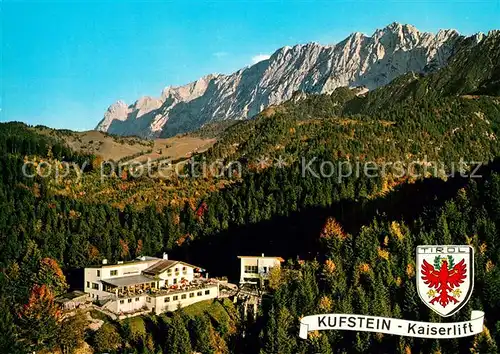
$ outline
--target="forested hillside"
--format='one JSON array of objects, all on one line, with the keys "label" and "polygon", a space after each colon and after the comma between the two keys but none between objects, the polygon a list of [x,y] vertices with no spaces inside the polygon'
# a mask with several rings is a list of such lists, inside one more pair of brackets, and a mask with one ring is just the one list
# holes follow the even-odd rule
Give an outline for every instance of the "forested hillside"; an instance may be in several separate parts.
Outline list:
[{"label": "forested hillside", "polygon": [[[261,353],[352,353],[374,352],[382,353],[497,353],[500,342],[500,270],[498,266],[500,259],[499,238],[500,174],[495,163],[495,172],[490,175],[485,171],[484,178],[479,181],[471,180],[465,187],[458,189],[455,197],[447,201],[440,207],[429,208],[415,216],[398,219],[380,215],[353,233],[347,233],[335,218],[328,218],[318,236],[321,246],[318,257],[312,261],[297,261],[282,273],[280,282],[272,298],[264,309],[262,321],[254,324],[256,338],[260,338]],[[463,310],[451,317],[450,321],[466,321],[472,309],[480,309],[486,312],[485,329],[481,335],[457,340],[425,340],[378,334],[330,331],[314,333],[308,342],[296,338],[298,319],[305,315],[317,313],[358,313],[425,321],[440,322],[441,318],[426,307],[418,298],[415,287],[415,246],[427,244],[470,244],[476,249],[475,264],[475,287],[473,295]]]},{"label": "forested hillside", "polygon": [[[19,123],[0,124],[0,352],[52,351],[62,344],[68,353],[85,339],[99,351],[154,353],[188,353],[192,348],[209,353],[343,353],[347,352],[422,353],[496,353],[500,344],[499,299],[500,289],[499,250],[500,180],[498,130],[500,119],[500,100],[498,96],[499,61],[479,58],[485,52],[488,58],[499,58],[499,33],[493,33],[471,50],[460,51],[448,67],[427,77],[405,76],[386,86],[359,97],[354,89],[339,89],[331,95],[298,96],[281,106],[271,107],[251,121],[237,123],[220,132],[217,127],[206,127],[199,135],[218,133],[218,142],[181,169],[188,177],[169,176],[165,178],[135,177],[132,169],[106,170],[107,178],[101,179],[101,159],[93,154],[74,151],[56,136],[48,136]],[[222,305],[231,317],[220,320],[187,313],[144,319],[144,323],[126,324],[109,323],[102,331],[83,336],[81,328],[62,320],[53,296],[83,285],[79,269],[107,258],[111,262],[164,253],[207,268],[213,275],[226,275],[234,280],[238,254],[275,254],[289,261],[273,285],[274,289],[261,308],[257,320],[243,323],[235,310],[223,304],[212,304],[209,313],[219,313]],[[344,312],[438,321],[438,317],[428,311],[416,295],[414,252],[416,244],[472,244],[476,251],[476,288],[469,304],[452,319],[466,319],[472,309],[486,311],[486,329],[480,336],[457,340],[429,341],[363,333],[329,331],[312,335],[308,341],[297,339],[299,317],[318,312]],[[417,175],[413,176],[391,168],[372,177],[364,173],[326,177],[304,172],[302,160],[311,161],[310,170],[319,174],[322,161],[330,161],[337,166],[372,162],[378,166],[399,161]],[[220,160],[227,167],[236,162],[243,168],[236,173],[196,175],[202,162],[212,163]],[[80,174],[75,171],[62,178],[47,168],[67,162],[85,166]],[[200,337],[210,338],[210,346],[201,348]],[[45,178],[34,174],[37,168],[47,173]],[[99,345],[112,339],[113,346],[105,348]],[[477,163],[486,165],[474,172]]]},{"label": "forested hillside", "polygon": [[273,158],[282,155],[292,162],[304,155],[335,159],[357,159],[366,161],[381,160],[404,160],[421,159],[426,155],[428,160],[439,159],[449,166],[460,158],[486,161],[496,154],[496,136],[500,114],[497,86],[500,79],[500,33],[493,30],[486,39],[470,49],[467,45],[453,57],[449,65],[436,73],[424,77],[412,73],[399,77],[389,84],[364,95],[357,95],[356,91],[341,87],[329,95],[314,95],[301,99],[300,95],[280,106],[269,108],[252,121],[241,122],[227,129],[218,142],[206,155],[209,159],[223,158],[229,160],[244,157],[250,161],[262,155]]}]

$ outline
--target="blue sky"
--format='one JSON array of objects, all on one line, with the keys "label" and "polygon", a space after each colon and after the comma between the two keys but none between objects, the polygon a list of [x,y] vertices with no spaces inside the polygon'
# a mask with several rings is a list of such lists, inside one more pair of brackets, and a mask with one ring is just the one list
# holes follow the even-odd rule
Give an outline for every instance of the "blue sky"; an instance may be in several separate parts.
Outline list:
[{"label": "blue sky", "polygon": [[230,73],[251,63],[255,56],[270,54],[280,47],[313,41],[324,44],[335,43],[354,31],[360,31],[368,35],[394,21],[413,24],[420,30],[436,31],[442,28],[453,28],[464,34],[500,28],[500,0],[466,2],[462,1],[303,1],[284,0],[280,1],[238,0],[198,1],[25,1],[3,0],[1,7],[1,76],[0,121],[16,120],[58,128],[80,130],[93,129],[109,105],[120,99],[130,104],[142,95],[159,96],[163,87],[181,85],[213,72]]}]

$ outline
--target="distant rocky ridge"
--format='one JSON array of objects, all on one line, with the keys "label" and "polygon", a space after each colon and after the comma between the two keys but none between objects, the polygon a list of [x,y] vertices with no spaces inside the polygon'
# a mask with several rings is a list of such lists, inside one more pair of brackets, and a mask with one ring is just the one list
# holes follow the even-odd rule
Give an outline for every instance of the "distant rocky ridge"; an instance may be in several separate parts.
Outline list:
[{"label": "distant rocky ridge", "polygon": [[[143,137],[165,137],[197,129],[206,123],[215,121],[249,119],[270,105],[278,104],[291,98],[294,92],[301,91],[308,93],[329,93],[341,86],[363,86],[370,90],[389,83],[398,76],[411,71],[425,74],[445,66],[459,44],[465,37],[460,35],[454,30],[441,30],[435,34],[419,31],[413,26],[393,23],[382,29],[377,29],[370,38],[357,31],[336,45],[322,45],[315,43],[283,47],[275,52],[270,58],[238,71],[230,75],[211,74],[184,86],[176,87],[166,87],[159,98],[143,97],[130,106],[121,100],[110,106],[96,129],[119,135],[137,135]],[[481,34],[475,36],[477,42],[484,38]]]}]

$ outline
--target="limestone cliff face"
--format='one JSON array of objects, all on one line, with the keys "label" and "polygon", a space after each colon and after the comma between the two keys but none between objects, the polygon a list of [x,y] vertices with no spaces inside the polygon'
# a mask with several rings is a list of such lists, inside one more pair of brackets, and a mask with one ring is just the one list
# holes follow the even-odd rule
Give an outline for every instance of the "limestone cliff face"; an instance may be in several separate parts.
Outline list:
[{"label": "limestone cliff face", "polygon": [[231,119],[248,119],[272,104],[278,104],[291,98],[294,92],[301,91],[308,93],[328,93],[341,86],[364,86],[370,90],[386,84],[398,76],[411,71],[421,73],[431,72],[446,65],[448,60],[463,37],[453,30],[442,30],[435,34],[419,31],[413,26],[394,23],[386,27],[375,31],[372,36],[366,36],[360,33],[353,33],[338,44],[326,46],[314,43],[284,47],[278,50],[268,59],[229,75],[209,75],[184,86],[165,88],[159,98],[143,97],[130,106],[121,101],[110,106],[96,129],[119,135],[138,135],[144,137],[169,136],[196,129],[208,122]]}]

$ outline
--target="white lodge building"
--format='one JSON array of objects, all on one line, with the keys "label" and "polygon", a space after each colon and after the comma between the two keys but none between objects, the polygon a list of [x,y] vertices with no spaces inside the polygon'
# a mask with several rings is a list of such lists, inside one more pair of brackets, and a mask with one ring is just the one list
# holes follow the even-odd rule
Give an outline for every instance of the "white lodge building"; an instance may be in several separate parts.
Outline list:
[{"label": "white lodge building", "polygon": [[84,290],[92,300],[97,300],[103,305],[102,307],[118,315],[123,315],[143,311],[151,311],[157,314],[167,311],[175,311],[179,306],[183,307],[199,301],[216,298],[219,294],[219,286],[216,280],[202,278],[200,268],[180,261],[169,260],[165,253],[163,259],[154,257],[140,257],[133,261],[110,265],[104,260],[102,265],[93,267],[85,268],[84,275]]},{"label": "white lodge building", "polygon": [[282,262],[284,262],[283,258],[279,257],[271,257],[262,255],[260,256],[237,256],[240,260],[240,284],[251,283],[261,285],[266,285],[268,279],[269,273],[273,267],[280,267]]}]

